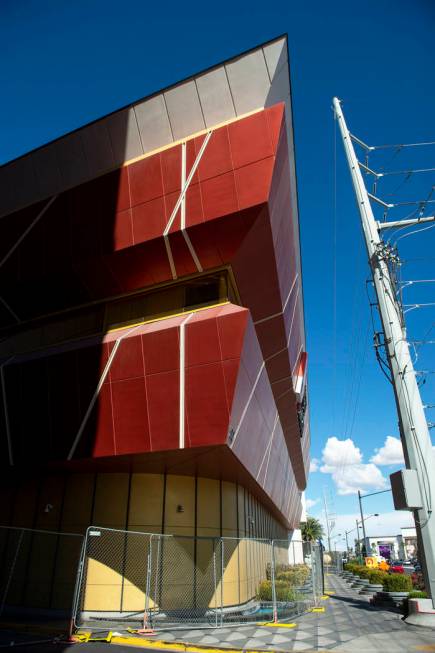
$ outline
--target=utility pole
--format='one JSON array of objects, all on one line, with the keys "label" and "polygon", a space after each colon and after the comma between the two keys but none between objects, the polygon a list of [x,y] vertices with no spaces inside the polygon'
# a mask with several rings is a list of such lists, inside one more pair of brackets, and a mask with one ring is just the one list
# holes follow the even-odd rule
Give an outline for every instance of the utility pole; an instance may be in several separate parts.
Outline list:
[{"label": "utility pole", "polygon": [[327,530],[328,548],[328,552],[331,553],[331,546],[330,529],[330,525],[328,511],[326,497],[324,492],[323,495],[324,503],[325,517]]},{"label": "utility pole", "polygon": [[348,533],[351,531],[345,531],[346,547],[346,551],[348,555],[349,553],[348,536]]},{"label": "utility pole", "polygon": [[359,546],[360,541],[359,530],[359,526],[358,519],[356,519],[356,523],[357,537],[358,548],[359,550],[358,552],[360,556],[361,551],[360,550],[360,544]]},{"label": "utility pole", "polygon": [[388,265],[391,253],[380,237],[381,227],[375,219],[353,144],[354,137],[349,133],[339,100],[334,98],[333,103],[336,117],[340,130],[359,210],[378,306],[384,334],[384,339],[399,418],[400,433],[407,470],[415,470],[421,499],[419,507],[412,507],[420,546],[419,550],[426,587],[435,610],[435,519],[432,514],[432,496],[435,500],[435,460],[431,440],[406,336],[406,330],[402,322],[402,315]]},{"label": "utility pole", "polygon": [[367,553],[366,544],[366,535],[364,519],[362,505],[361,497],[361,493],[359,489],[358,491],[358,496],[360,511],[362,528],[363,536],[363,546]]}]

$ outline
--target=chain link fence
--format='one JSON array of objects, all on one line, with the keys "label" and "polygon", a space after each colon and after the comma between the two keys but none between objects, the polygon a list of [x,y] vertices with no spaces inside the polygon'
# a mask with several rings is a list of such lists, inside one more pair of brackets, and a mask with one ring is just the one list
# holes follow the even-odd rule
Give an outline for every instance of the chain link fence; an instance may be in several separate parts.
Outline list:
[{"label": "chain link fence", "polygon": [[10,618],[18,619],[37,613],[41,615],[55,611],[58,616],[70,617],[76,583],[77,571],[84,536],[80,534],[0,526],[0,618]]},{"label": "chain link fence", "polygon": [[327,561],[325,564],[325,573],[333,573],[337,574],[343,572],[343,559],[347,558],[345,552],[338,551],[334,551],[327,554]]},{"label": "chain link fence", "polygon": [[222,537],[198,537],[156,534],[91,527],[87,531],[78,572],[73,616],[76,627],[108,628],[137,627],[150,627],[155,629],[203,627],[213,628],[231,624],[290,619],[316,604],[323,592],[321,553],[319,545],[299,542],[292,545],[299,547],[298,562],[293,561],[288,540],[275,540]]}]

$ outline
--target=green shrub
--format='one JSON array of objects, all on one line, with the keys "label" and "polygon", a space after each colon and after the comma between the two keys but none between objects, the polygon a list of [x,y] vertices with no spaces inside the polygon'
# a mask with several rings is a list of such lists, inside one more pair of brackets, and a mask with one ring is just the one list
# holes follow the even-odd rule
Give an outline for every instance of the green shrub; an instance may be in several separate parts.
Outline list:
[{"label": "green shrub", "polygon": [[363,567],[356,572],[359,577],[363,579],[369,579],[369,574],[371,570],[367,567]]},{"label": "green shrub", "polygon": [[353,573],[356,567],[360,567],[359,566],[357,563],[349,562],[350,563],[345,563],[344,567],[345,571],[349,571],[349,572]]},{"label": "green shrub", "polygon": [[381,584],[383,583],[383,579],[387,576],[386,572],[383,572],[379,570],[373,569],[374,570],[369,570],[368,575],[368,577],[370,584]]},{"label": "green shrub", "polygon": [[386,574],[382,581],[383,587],[385,591],[394,592],[408,592],[412,591],[412,582],[410,577],[406,575],[398,574]]},{"label": "green shrub", "polygon": [[414,598],[427,598],[427,593],[424,591],[422,591],[414,590],[410,592],[408,596],[409,599]]},{"label": "green shrub", "polygon": [[307,567],[300,565],[285,571],[281,571],[276,574],[276,580],[280,580],[285,581],[290,585],[294,587],[302,587],[309,576],[309,570]]},{"label": "green shrub", "polygon": [[358,564],[354,564],[352,570],[351,570],[354,575],[361,577],[361,574],[366,572],[367,568],[364,566]]},{"label": "green shrub", "polygon": [[[278,574],[288,571],[293,568],[288,564],[276,564],[274,574],[275,572],[275,578],[276,578]],[[272,576],[272,572],[271,565],[269,562],[267,565],[266,572],[266,576],[268,580],[271,580]]]},{"label": "green shrub", "polygon": [[[278,580],[275,582],[276,600],[279,601],[293,601],[299,598],[298,594],[287,582]],[[257,592],[257,599],[264,601],[273,601],[272,586],[272,582],[268,580],[260,582]]]},{"label": "green shrub", "polygon": [[424,591],[425,589],[425,585],[423,576],[421,572],[414,572],[411,576],[412,581],[414,589],[417,590]]}]

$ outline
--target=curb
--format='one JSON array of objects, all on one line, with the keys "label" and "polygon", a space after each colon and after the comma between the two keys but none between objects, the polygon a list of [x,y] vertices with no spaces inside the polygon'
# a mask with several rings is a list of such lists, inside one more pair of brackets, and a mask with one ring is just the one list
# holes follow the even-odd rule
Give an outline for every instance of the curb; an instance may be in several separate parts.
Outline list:
[{"label": "curb", "polygon": [[[111,643],[117,645],[128,645],[134,647],[139,647],[149,649],[161,650],[182,651],[186,653],[242,653],[266,653],[270,653],[270,649],[248,649],[230,648],[187,643],[178,643],[143,639],[135,637],[112,636]],[[289,653],[279,649],[274,649],[274,653]]]},{"label": "curb", "polygon": [[[78,638],[75,642],[84,644],[89,642],[98,641],[105,641],[112,644],[119,645],[125,645],[159,651],[164,650],[181,652],[186,653],[238,653],[266,653],[270,653],[270,649],[254,649],[238,648],[201,644],[195,644],[188,642],[167,642],[164,640],[152,640],[140,637],[129,635],[120,635],[109,631],[108,636],[95,639],[88,639],[93,634],[89,632],[78,633],[74,636]],[[274,649],[274,653],[289,653],[281,649]],[[284,627],[294,628],[297,624],[285,624]],[[259,626],[268,626],[268,624],[256,624]],[[80,641],[80,636],[84,638]]]}]

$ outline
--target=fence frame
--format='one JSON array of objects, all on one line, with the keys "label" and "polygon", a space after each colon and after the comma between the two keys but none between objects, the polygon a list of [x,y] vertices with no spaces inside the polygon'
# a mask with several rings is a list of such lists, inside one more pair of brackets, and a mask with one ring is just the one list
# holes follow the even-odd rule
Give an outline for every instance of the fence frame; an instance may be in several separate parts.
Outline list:
[{"label": "fence frame", "polygon": [[[144,587],[143,624],[157,629],[216,628],[231,625],[252,623],[261,619],[263,612],[270,614],[273,621],[285,621],[317,604],[322,593],[323,581],[318,575],[323,573],[321,562],[321,544],[301,543],[304,563],[310,568],[308,585],[300,590],[305,592],[306,598],[293,600],[294,610],[286,616],[281,601],[277,600],[276,581],[277,558],[277,546],[287,557],[287,564],[290,569],[299,563],[291,563],[289,548],[293,546],[293,561],[295,557],[295,541],[260,538],[240,538],[224,536],[193,536],[153,533],[91,526],[87,529],[83,542],[77,574],[72,617],[75,628],[84,627],[86,619],[102,622],[112,621],[115,628],[121,628],[120,623],[142,615],[141,611],[125,610],[123,615],[123,605],[121,600],[119,616],[105,618],[102,610],[102,616],[86,617],[85,621],[81,621],[82,612],[90,615],[99,611],[84,609],[84,601],[88,560],[93,559],[89,554],[89,539],[100,533],[124,535],[127,543],[129,537],[142,537],[147,540],[146,577],[140,587]],[[212,543],[212,551],[207,568],[213,591],[207,604],[198,606],[204,613],[203,620],[188,617],[198,611],[197,594],[199,584],[196,557],[193,566],[192,577],[186,581],[191,582],[192,594],[195,598],[189,608],[179,608],[178,612],[186,611],[186,615],[165,622],[167,608],[161,606],[167,561],[165,557],[166,542],[178,544],[183,541],[192,541],[195,552],[199,542],[208,541]],[[232,605],[225,604],[224,595],[225,573],[229,560],[237,552],[237,576],[239,603]],[[253,581],[257,588],[260,577],[266,580],[270,572],[271,592],[271,601],[262,600],[249,589]],[[244,582],[240,570],[240,557],[246,545],[245,558],[248,573]],[[246,582],[247,601],[241,601],[241,583]],[[225,556],[231,548],[227,545],[231,540],[236,545],[227,562]],[[124,550],[122,582],[124,584],[127,544]],[[255,543],[262,544],[265,548],[256,550]],[[250,563],[248,554],[256,559]],[[280,608],[284,615],[280,615]]]}]

